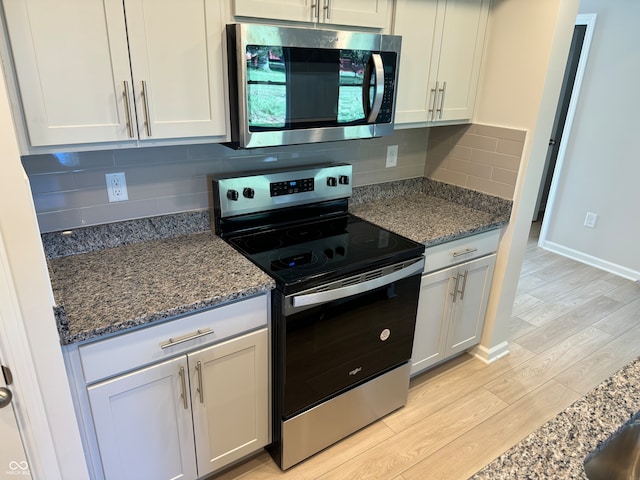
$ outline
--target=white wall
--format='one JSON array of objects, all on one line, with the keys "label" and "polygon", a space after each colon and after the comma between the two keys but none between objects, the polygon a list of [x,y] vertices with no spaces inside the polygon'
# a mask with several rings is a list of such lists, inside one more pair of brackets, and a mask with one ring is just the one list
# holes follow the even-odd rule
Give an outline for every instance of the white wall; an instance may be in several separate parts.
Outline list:
[{"label": "white wall", "polygon": [[[0,235],[8,260],[9,279],[18,304],[16,310],[6,317],[3,309],[3,322],[11,323],[11,328],[3,324],[3,331],[12,332],[10,337],[2,338],[3,354],[9,356],[17,388],[25,395],[15,401],[34,479],[53,480],[80,480],[88,478],[61,352],[52,309],[53,299],[30,190],[27,177],[21,166],[14,129],[4,82],[0,80],[0,162],[1,166],[0,189],[2,196],[0,203]],[[0,63],[0,78],[5,78]]]},{"label": "white wall", "polygon": [[493,0],[482,72],[474,123],[522,129],[527,133],[514,199],[512,218],[501,240],[481,344],[476,353],[489,361],[504,352],[508,335],[508,327],[539,185],[570,43],[579,0]]},{"label": "white wall", "polygon": [[[544,246],[553,250],[635,280],[640,279],[640,256],[637,251],[640,234],[640,223],[637,212],[640,205],[640,156],[637,151],[640,128],[640,89],[637,82],[640,77],[640,40],[637,21],[640,16],[640,3],[636,0],[581,0],[580,13],[597,13],[595,29],[571,134],[567,139],[567,148],[552,209],[545,214],[546,239]],[[587,211],[599,214],[595,229],[584,228],[583,224]]]}]

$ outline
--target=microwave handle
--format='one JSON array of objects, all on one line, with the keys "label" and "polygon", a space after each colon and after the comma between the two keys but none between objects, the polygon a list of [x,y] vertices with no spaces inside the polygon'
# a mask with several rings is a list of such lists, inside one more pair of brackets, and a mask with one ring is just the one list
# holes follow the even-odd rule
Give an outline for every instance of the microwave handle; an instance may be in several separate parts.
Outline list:
[{"label": "microwave handle", "polygon": [[[381,108],[384,94],[384,66],[382,58],[379,53],[372,53],[367,64],[364,78],[368,80],[363,82],[363,103],[365,115],[368,123],[375,123]],[[370,102],[369,87],[370,89],[370,80],[373,72],[375,72],[375,80],[373,105],[369,106]]]}]

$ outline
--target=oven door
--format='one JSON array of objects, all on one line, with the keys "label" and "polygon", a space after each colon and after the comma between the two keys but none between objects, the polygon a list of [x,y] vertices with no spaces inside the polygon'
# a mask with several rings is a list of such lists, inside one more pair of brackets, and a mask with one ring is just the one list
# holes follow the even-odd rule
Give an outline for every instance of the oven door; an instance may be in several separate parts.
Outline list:
[{"label": "oven door", "polygon": [[407,262],[399,266],[386,267],[384,274],[369,272],[360,276],[364,280],[353,284],[351,278],[344,280],[349,285],[311,293],[302,292],[285,298],[287,314],[284,319],[286,323],[280,362],[283,367],[283,406],[282,415],[285,420],[408,361],[411,356],[421,276],[425,260],[420,259],[407,266]]}]

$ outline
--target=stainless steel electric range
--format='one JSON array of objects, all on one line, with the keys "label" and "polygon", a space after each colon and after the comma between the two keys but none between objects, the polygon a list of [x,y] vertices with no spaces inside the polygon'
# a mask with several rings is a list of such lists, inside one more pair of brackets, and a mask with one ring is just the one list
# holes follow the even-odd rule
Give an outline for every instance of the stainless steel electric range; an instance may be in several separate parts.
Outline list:
[{"label": "stainless steel electric range", "polygon": [[408,392],[410,362],[423,261],[424,246],[348,213],[348,201],[352,192],[352,167],[344,163],[236,176],[211,176],[212,229],[275,280],[276,288],[272,294],[273,441],[268,449],[280,467],[286,469],[405,404]]}]

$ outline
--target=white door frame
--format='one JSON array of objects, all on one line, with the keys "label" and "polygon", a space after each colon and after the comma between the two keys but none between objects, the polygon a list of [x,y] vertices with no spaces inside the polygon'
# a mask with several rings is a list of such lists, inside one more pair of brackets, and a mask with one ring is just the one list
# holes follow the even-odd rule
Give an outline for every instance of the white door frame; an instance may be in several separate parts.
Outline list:
[{"label": "white door frame", "polygon": [[89,478],[84,455],[52,309],[54,301],[39,233],[35,210],[27,177],[21,164],[9,96],[6,89],[4,66],[0,61],[0,162],[2,166],[0,189],[4,201],[0,202],[0,308],[2,312],[0,331],[3,359],[12,369],[14,380],[12,387],[15,400],[12,404],[30,465],[31,475],[38,480],[84,480]]},{"label": "white door frame", "polygon": [[557,194],[557,190],[560,180],[567,148],[577,107],[578,101],[583,79],[585,72],[595,26],[597,14],[577,14],[575,25],[586,25],[586,30],[584,40],[581,51],[570,101],[569,105],[563,133],[560,141],[557,158],[548,197],[539,237],[538,245],[545,248],[549,225],[554,214],[554,210]]},{"label": "white door frame", "polygon": [[[33,408],[40,397],[39,387],[33,381],[36,377],[25,332],[21,322],[17,298],[11,275],[4,245],[4,240],[0,230],[0,362],[11,369],[14,380],[9,388],[13,394],[13,399],[11,405],[5,408],[13,411],[22,442],[26,450],[33,453],[38,452],[39,445],[43,447],[42,442],[35,439],[29,433],[34,430],[28,427],[37,425],[37,420],[27,414],[27,411],[34,413],[38,409],[41,416],[45,409]],[[21,473],[23,469],[22,461],[16,460],[18,465],[0,465],[0,478],[14,474],[22,478],[32,478]],[[39,464],[39,455],[28,455],[30,464]],[[26,403],[31,403],[30,408],[26,408]],[[16,453],[20,454],[20,450],[16,446]],[[5,467],[12,471],[7,473]],[[42,467],[36,469],[42,472]],[[11,424],[5,427],[10,428]]]}]

